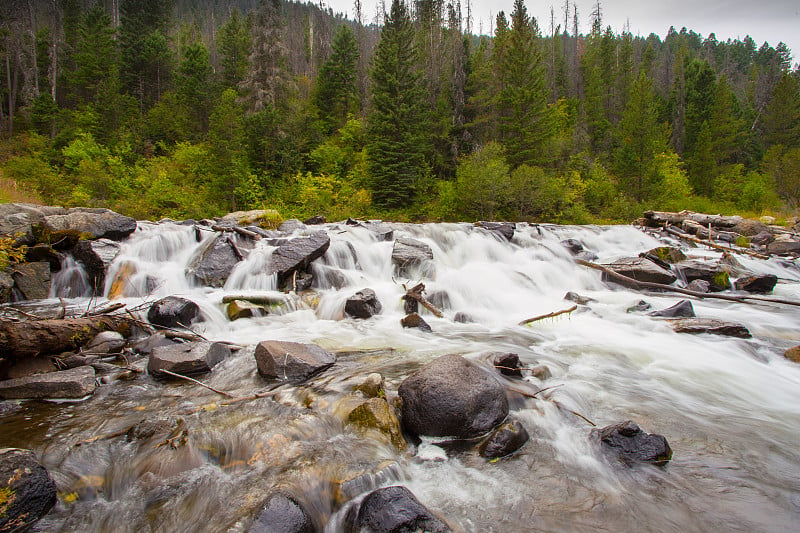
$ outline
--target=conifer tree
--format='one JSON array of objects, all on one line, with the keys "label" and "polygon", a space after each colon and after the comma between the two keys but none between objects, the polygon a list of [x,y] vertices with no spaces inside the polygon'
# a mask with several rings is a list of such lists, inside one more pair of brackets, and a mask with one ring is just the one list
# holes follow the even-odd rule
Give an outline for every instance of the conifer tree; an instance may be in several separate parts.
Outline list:
[{"label": "conifer tree", "polygon": [[427,148],[425,138],[425,98],[420,83],[421,75],[416,64],[416,54],[413,28],[406,8],[401,0],[393,0],[375,54],[372,72],[372,109],[368,119],[368,132],[371,138],[367,147],[369,170],[372,179],[373,203],[378,207],[397,208],[410,204],[414,196],[415,185],[425,174],[426,166],[424,156]]},{"label": "conifer tree", "polygon": [[251,40],[247,22],[241,15],[238,9],[233,9],[230,17],[219,29],[216,36],[217,48],[220,58],[221,81],[224,88],[236,88],[243,79],[246,72],[248,56],[250,52]]},{"label": "conifer tree", "polygon": [[358,94],[357,79],[359,54],[357,41],[353,32],[348,25],[342,24],[336,32],[332,47],[332,53],[328,60],[320,67],[314,101],[319,111],[325,133],[330,134],[342,127],[346,122],[348,115],[358,110]]},{"label": "conifer tree", "polygon": [[767,149],[776,145],[782,145],[786,147],[800,147],[800,84],[798,80],[798,74],[784,72],[781,78],[775,86],[762,118],[762,129],[764,133],[764,144]]},{"label": "conifer tree", "polygon": [[255,18],[252,30],[253,34],[252,49],[248,62],[248,69],[241,85],[250,105],[250,109],[257,112],[270,108],[274,108],[285,94],[288,84],[288,73],[286,69],[286,51],[283,41],[283,26],[281,18],[281,8],[279,0],[260,0],[259,6],[255,14]]}]

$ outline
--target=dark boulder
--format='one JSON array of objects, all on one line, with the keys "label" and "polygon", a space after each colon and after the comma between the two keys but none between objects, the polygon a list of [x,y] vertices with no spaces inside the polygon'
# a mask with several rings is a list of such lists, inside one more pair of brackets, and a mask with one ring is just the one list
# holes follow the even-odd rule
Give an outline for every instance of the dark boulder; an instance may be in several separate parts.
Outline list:
[{"label": "dark boulder", "polygon": [[51,272],[58,272],[61,268],[61,263],[64,257],[65,256],[49,245],[45,244],[39,244],[29,247],[26,251],[25,256],[26,262],[36,262],[45,261],[49,263]]},{"label": "dark boulder", "polygon": [[234,267],[241,260],[231,243],[233,237],[220,233],[204,245],[191,260],[186,270],[186,275],[197,284],[210,287],[222,287],[225,283]]},{"label": "dark boulder", "polygon": [[778,281],[777,275],[771,274],[767,274],[763,275],[755,275],[738,278],[734,284],[735,289],[755,293],[771,293]]},{"label": "dark boulder", "polygon": [[745,236],[754,236],[764,232],[769,232],[768,226],[759,220],[749,219],[743,219],[733,226],[732,230],[736,233]]},{"label": "dark boulder", "polygon": [[286,341],[262,341],[256,347],[254,355],[257,363],[258,374],[267,378],[299,382],[307,379],[333,365],[336,360],[335,356],[315,344],[304,344]]},{"label": "dark boulder", "polygon": [[401,323],[402,327],[407,328],[416,328],[422,331],[427,332],[432,332],[432,328],[430,326],[418,313],[414,312],[409,314],[401,319]]},{"label": "dark boulder", "polygon": [[565,247],[573,256],[585,250],[583,243],[579,240],[570,238],[565,240],[560,241],[561,246]]},{"label": "dark boulder", "polygon": [[94,368],[87,366],[83,366],[77,368],[41,374],[37,374],[19,378],[0,381],[0,398],[9,399],[78,399],[83,398],[93,393],[96,387]]},{"label": "dark boulder", "polygon": [[199,306],[194,302],[185,298],[174,296],[169,296],[157,301],[150,306],[147,316],[149,322],[154,325],[168,328],[181,327],[187,327],[199,316]]},{"label": "dark boulder", "polygon": [[37,521],[48,513],[57,502],[57,487],[45,468],[38,461],[32,451],[14,448],[0,449],[0,532],[19,532],[26,531]]},{"label": "dark boulder", "polygon": [[777,240],[767,245],[767,253],[778,255],[800,254],[800,242],[791,240]]},{"label": "dark boulder", "polygon": [[449,527],[418,501],[414,495],[407,488],[400,486],[391,486],[376,490],[370,493],[363,499],[358,507],[351,508],[346,519],[346,531],[350,533],[364,532],[375,533],[407,533],[420,531],[431,533],[444,533],[452,531]]},{"label": "dark boulder", "polygon": [[687,283],[699,279],[709,282],[709,291],[716,292],[725,290],[731,287],[729,275],[726,270],[719,264],[714,265],[697,261],[684,261],[673,266],[679,277]]},{"label": "dark boulder", "polygon": [[415,239],[400,237],[395,240],[391,255],[392,262],[397,268],[398,275],[406,277],[412,277],[416,274],[429,277],[433,274],[433,252],[429,245]]},{"label": "dark boulder", "polygon": [[760,246],[766,246],[775,240],[773,235],[768,231],[762,231],[755,235],[750,238],[750,243]]},{"label": "dark boulder", "polygon": [[670,264],[678,263],[687,259],[686,258],[685,254],[678,248],[670,246],[664,246],[651,249],[645,254],[648,256],[653,256],[659,258],[660,260]]},{"label": "dark boulder", "polygon": [[58,214],[43,217],[40,230],[52,243],[62,239],[71,240],[70,245],[74,245],[79,238],[123,240],[138,228],[135,219],[119,214],[107,209],[99,208],[72,208],[65,214]]},{"label": "dark boulder", "polygon": [[512,241],[515,231],[515,224],[506,222],[494,222],[482,221],[475,224],[480,227],[500,237],[504,240],[508,241]]},{"label": "dark boulder", "polygon": [[167,371],[187,376],[199,375],[210,371],[215,366],[232,355],[230,349],[226,344],[206,342],[204,341],[161,346],[153,348],[148,361],[148,373],[158,378],[169,378]]},{"label": "dark boulder", "polygon": [[502,421],[508,414],[508,402],[504,390],[495,377],[459,355],[449,354],[438,358],[420,369],[403,381],[398,390],[402,403],[402,424],[410,434],[434,436],[450,436],[462,438],[472,438],[485,434]]},{"label": "dark boulder", "polygon": [[745,338],[751,338],[751,334],[747,328],[742,324],[706,318],[685,318],[672,321],[673,330],[678,333],[699,334],[706,333],[718,335]]},{"label": "dark boulder", "polygon": [[51,277],[50,266],[48,262],[37,262],[35,263],[27,263],[15,264],[11,269],[11,275],[14,281],[15,295],[24,300],[33,300],[46,299],[49,295],[51,283]]},{"label": "dark boulder", "polygon": [[325,231],[318,231],[306,237],[296,237],[280,244],[271,256],[270,273],[277,273],[280,280],[287,279],[293,272],[307,268],[310,263],[323,256],[330,246],[330,239]]},{"label": "dark boulder", "polygon": [[[648,259],[636,257],[638,258],[623,258],[605,266],[614,272],[639,281],[666,284],[671,284],[678,278],[670,271],[661,267]],[[610,277],[603,273],[602,277],[603,281],[609,281],[626,285],[626,283]]]},{"label": "dark boulder", "polygon": [[649,434],[641,430],[637,424],[631,421],[627,421],[607,426],[601,429],[594,429],[591,434],[593,439],[600,443],[604,450],[627,464],[645,463],[660,466],[666,465],[672,457],[672,451],[664,436],[656,434]]},{"label": "dark boulder", "polygon": [[278,227],[278,231],[285,233],[292,233],[296,231],[302,231],[306,229],[306,225],[298,219],[287,219],[281,223]]},{"label": "dark boulder", "polygon": [[668,308],[648,313],[648,316],[670,318],[676,318],[680,317],[687,318],[696,316],[692,304],[689,300],[681,300],[676,304]]},{"label": "dark boulder", "polygon": [[316,215],[311,217],[304,221],[304,224],[309,225],[318,225],[325,224],[327,221],[326,217],[322,215]]},{"label": "dark boulder", "polygon": [[492,431],[482,442],[479,447],[479,451],[480,455],[488,459],[493,459],[507,456],[513,453],[522,447],[530,438],[528,433],[520,421],[514,418],[510,418]]},{"label": "dark boulder", "polygon": [[276,492],[270,496],[250,527],[250,533],[315,533],[317,530],[308,514],[293,496],[283,492]]},{"label": "dark boulder", "polygon": [[117,242],[109,239],[100,239],[96,240],[87,240],[79,241],[74,247],[72,252],[74,257],[83,264],[91,285],[96,296],[104,295],[106,274],[110,265],[120,252],[121,245]]},{"label": "dark boulder", "polygon": [[454,322],[463,324],[470,323],[475,323],[474,317],[468,313],[459,311],[454,314],[453,320]]},{"label": "dark boulder", "polygon": [[522,377],[521,366],[518,354],[514,353],[495,352],[488,354],[491,358],[494,367],[499,370],[501,374],[513,377]]},{"label": "dark boulder", "polygon": [[382,307],[373,289],[366,288],[357,292],[346,301],[345,308],[345,312],[352,317],[358,318],[367,319],[381,312]]}]

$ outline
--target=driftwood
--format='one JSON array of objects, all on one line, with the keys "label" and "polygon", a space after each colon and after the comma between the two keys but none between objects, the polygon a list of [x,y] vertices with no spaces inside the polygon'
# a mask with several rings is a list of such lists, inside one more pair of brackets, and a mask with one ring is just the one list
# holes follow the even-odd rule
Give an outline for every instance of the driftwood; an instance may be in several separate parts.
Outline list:
[{"label": "driftwood", "polygon": [[95,317],[18,321],[0,320],[0,357],[8,359],[17,359],[28,356],[49,355],[75,350],[103,331],[117,331],[127,338],[130,334],[135,322],[131,319],[123,316],[102,315]]},{"label": "driftwood", "polygon": [[159,372],[178,378],[186,380],[201,386],[213,392],[232,398],[236,398],[235,396],[229,393],[214,388],[190,377],[177,373],[165,369],[161,369]]},{"label": "driftwood", "polygon": [[220,232],[234,232],[239,234],[245,237],[255,240],[260,240],[261,236],[257,233],[237,226],[230,227],[226,227],[215,225],[211,226],[212,230]]},{"label": "driftwood", "polygon": [[401,297],[406,301],[412,300],[417,302],[428,310],[438,318],[443,318],[443,313],[429,302],[421,293],[425,291],[425,286],[422,282],[407,290],[404,296]]},{"label": "driftwood", "polygon": [[230,246],[234,254],[237,258],[240,261],[244,260],[244,256],[237,246],[234,241],[235,240],[230,237],[226,237],[226,241]]},{"label": "driftwood", "polygon": [[757,296],[742,295],[738,296],[725,295],[716,293],[702,293],[659,283],[640,281],[618,273],[602,265],[582,260],[577,260],[578,264],[604,272],[611,278],[622,282],[628,286],[638,289],[650,289],[664,291],[674,292],[702,299],[718,299],[740,303],[751,303],[751,301],[769,303],[782,304],[796,306],[800,306],[800,302],[789,300]]},{"label": "driftwood", "polygon": [[577,304],[569,308],[557,311],[538,316],[521,321],[518,325],[526,325],[533,322],[539,321],[544,319],[551,318],[564,314],[569,314],[577,309]]},{"label": "driftwood", "polygon": [[232,295],[227,295],[222,298],[222,303],[230,303],[236,300],[246,301],[258,305],[279,305],[284,303],[287,301],[287,297],[281,294],[275,293],[275,295],[271,294]]},{"label": "driftwood", "polygon": [[769,259],[770,256],[758,253],[754,251],[731,246],[724,246],[705,240],[694,237],[672,227],[665,227],[665,231],[670,234],[684,240],[703,245],[726,252],[731,252],[750,256],[761,259]]},{"label": "driftwood", "polygon": [[743,220],[741,216],[731,216],[713,215],[693,212],[689,211],[675,212],[645,211],[644,217],[648,224],[653,227],[659,227],[666,224],[671,225],[680,225],[686,220],[694,222],[706,227],[711,226],[717,228],[731,228]]}]

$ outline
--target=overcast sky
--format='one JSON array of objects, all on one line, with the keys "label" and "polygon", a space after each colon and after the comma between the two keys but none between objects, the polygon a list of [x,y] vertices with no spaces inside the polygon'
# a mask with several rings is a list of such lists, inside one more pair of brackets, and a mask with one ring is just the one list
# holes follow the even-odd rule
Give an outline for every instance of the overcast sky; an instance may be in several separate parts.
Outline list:
[{"label": "overcast sky", "polygon": [[[794,64],[800,60],[800,0],[666,0],[659,2],[643,0],[601,0],[604,27],[610,25],[615,33],[619,33],[628,20],[632,34],[644,36],[655,33],[663,38],[671,25],[679,31],[683,26],[706,37],[713,32],[721,42],[729,38],[743,38],[749,34],[760,47],[765,41],[774,47],[782,40],[792,51]],[[473,31],[477,34],[481,20],[484,33],[488,33],[494,16],[502,9],[509,15],[513,8],[513,0],[472,0],[473,20]],[[543,33],[548,33],[550,26],[550,6],[554,7],[556,21],[563,20],[563,0],[527,0],[526,5],[530,14],[536,17]],[[585,34],[589,28],[593,0],[577,0],[580,32]],[[325,3],[337,12],[345,12],[353,19],[353,0],[326,0]],[[374,21],[378,0],[361,0],[366,21]],[[465,13],[467,0],[461,0]],[[385,0],[388,11],[391,0]]]}]

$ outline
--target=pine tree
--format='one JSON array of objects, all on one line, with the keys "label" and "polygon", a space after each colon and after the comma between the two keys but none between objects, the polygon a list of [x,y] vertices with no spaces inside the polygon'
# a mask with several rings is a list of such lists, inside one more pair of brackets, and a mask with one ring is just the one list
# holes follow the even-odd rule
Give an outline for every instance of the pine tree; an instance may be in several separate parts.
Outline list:
[{"label": "pine tree", "polygon": [[250,52],[251,40],[247,21],[243,19],[238,9],[233,8],[229,19],[217,30],[217,48],[220,58],[220,75],[222,86],[226,88],[236,88],[243,79],[247,68],[247,59]]},{"label": "pine tree", "polygon": [[212,102],[213,93],[212,84],[212,69],[209,59],[209,53],[202,41],[197,40],[183,46],[181,52],[182,59],[177,69],[175,83],[180,102],[190,110],[190,115],[199,133],[206,131],[208,126],[208,115]]},{"label": "pine tree", "polygon": [[75,63],[75,68],[69,75],[70,86],[76,98],[83,103],[94,101],[97,96],[98,87],[100,83],[108,78],[112,71],[117,71],[118,59],[115,41],[115,33],[111,18],[100,5],[95,5],[82,17],[78,26],[77,39],[72,57]]},{"label": "pine tree", "polygon": [[250,109],[257,112],[270,108],[274,108],[287,92],[289,77],[286,67],[286,49],[283,43],[283,24],[281,18],[281,11],[280,0],[260,0],[259,6],[256,12],[253,27],[253,40],[252,49],[248,62],[248,69],[241,86],[249,102]]},{"label": "pine tree", "polygon": [[373,201],[377,207],[396,208],[409,205],[414,197],[415,186],[425,173],[426,166],[424,156],[427,149],[424,130],[426,97],[420,83],[421,75],[417,68],[413,28],[406,8],[401,0],[393,0],[375,53],[372,73],[372,110],[368,119],[368,130],[370,141],[367,147],[369,170],[372,179]]},{"label": "pine tree", "polygon": [[357,80],[359,55],[358,46],[354,34],[347,24],[342,24],[335,34],[332,53],[328,60],[320,68],[314,100],[319,112],[326,134],[331,134],[343,126],[350,114],[358,110],[358,93]]},{"label": "pine tree", "polygon": [[707,121],[703,122],[697,135],[689,162],[689,181],[695,193],[708,197],[711,197],[714,191],[714,181],[716,176],[717,170],[716,164],[713,152],[713,142],[709,125]]},{"label": "pine tree", "polygon": [[761,121],[764,135],[764,145],[766,149],[776,145],[782,145],[787,148],[794,147],[800,147],[800,85],[797,74],[785,72],[773,90],[771,98],[766,107]]}]

